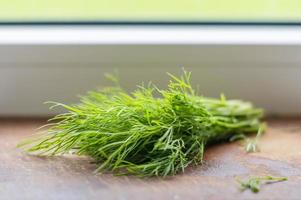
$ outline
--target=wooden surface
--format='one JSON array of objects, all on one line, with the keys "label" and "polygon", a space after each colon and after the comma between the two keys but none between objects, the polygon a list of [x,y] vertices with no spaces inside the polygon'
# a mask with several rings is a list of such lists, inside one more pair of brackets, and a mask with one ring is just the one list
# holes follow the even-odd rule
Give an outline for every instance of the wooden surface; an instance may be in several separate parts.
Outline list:
[{"label": "wooden surface", "polygon": [[[56,199],[87,199],[91,200],[96,199],[146,199],[221,199],[301,199],[301,119],[274,119],[268,121],[269,129],[260,141],[261,153],[246,154],[239,142],[223,144],[210,147],[206,153],[206,164],[193,169],[188,169],[185,173],[163,180],[158,178],[146,179],[141,179],[133,177],[115,177],[109,174],[101,175],[92,174],[96,166],[88,158],[72,156],[47,158],[31,156],[24,153],[14,147],[23,138],[34,133],[36,128],[43,124],[44,120],[28,120],[0,119],[0,199]],[[288,176],[288,181],[263,186],[261,191],[257,194],[248,191],[240,192],[234,177],[246,178],[250,175],[265,175]]]}]

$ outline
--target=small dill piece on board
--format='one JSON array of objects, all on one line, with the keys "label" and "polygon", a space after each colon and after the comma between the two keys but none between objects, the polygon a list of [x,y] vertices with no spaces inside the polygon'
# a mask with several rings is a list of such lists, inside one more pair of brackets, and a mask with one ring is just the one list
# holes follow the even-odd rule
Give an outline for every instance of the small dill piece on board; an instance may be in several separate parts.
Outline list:
[{"label": "small dill piece on board", "polygon": [[278,182],[283,181],[285,181],[289,179],[285,177],[277,177],[271,176],[267,175],[269,176],[255,177],[251,177],[246,180],[247,181],[242,181],[238,179],[237,181],[239,182],[241,190],[243,190],[250,189],[252,192],[257,193],[261,190],[260,189],[261,185],[265,184]]}]

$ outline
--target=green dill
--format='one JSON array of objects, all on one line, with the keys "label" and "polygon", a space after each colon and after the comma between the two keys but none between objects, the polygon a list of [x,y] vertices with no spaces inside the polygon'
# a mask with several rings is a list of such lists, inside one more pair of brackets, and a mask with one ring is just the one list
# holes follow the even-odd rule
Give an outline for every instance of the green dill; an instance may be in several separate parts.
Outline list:
[{"label": "green dill", "polygon": [[229,140],[231,142],[239,140],[242,140],[244,145],[245,150],[248,154],[249,153],[259,152],[260,150],[258,143],[261,136],[266,127],[266,124],[262,123],[262,124],[259,128],[255,137],[256,138],[249,138],[244,134],[237,134],[232,136]]},{"label": "green dill", "polygon": [[258,152],[260,151],[259,147],[258,142],[261,136],[265,126],[263,123],[259,128],[256,136],[254,139],[246,139],[245,149],[247,153],[251,153]]},{"label": "green dill", "polygon": [[242,181],[238,179],[236,180],[239,182],[241,190],[243,190],[250,189],[252,192],[257,193],[261,190],[260,189],[261,185],[271,183],[283,181],[285,181],[289,179],[285,177],[275,177],[271,176],[267,175],[269,176],[255,177],[251,177],[246,180],[247,181]]},{"label": "green dill", "polygon": [[35,152],[42,155],[60,155],[73,152],[79,155],[86,155],[92,157],[98,164],[97,172],[111,171],[116,174],[134,174],[140,176],[165,176],[183,172],[187,166],[201,164],[206,146],[213,143],[228,140],[233,136],[243,133],[254,133],[261,127],[262,109],[255,108],[251,103],[238,100],[227,100],[223,94],[220,99],[203,97],[196,94],[190,83],[191,73],[184,71],[183,75],[179,77],[169,74],[170,79],[167,89],[159,89],[155,85],[141,86],[131,93],[125,92],[119,85],[118,79],[111,76],[108,77],[115,82],[117,86],[89,92],[86,96],[81,97],[80,103],[73,105],[67,105],[53,102],[51,108],[59,106],[67,109],[65,113],[57,115],[50,120],[48,128],[38,136],[24,142],[19,145],[29,152]]}]

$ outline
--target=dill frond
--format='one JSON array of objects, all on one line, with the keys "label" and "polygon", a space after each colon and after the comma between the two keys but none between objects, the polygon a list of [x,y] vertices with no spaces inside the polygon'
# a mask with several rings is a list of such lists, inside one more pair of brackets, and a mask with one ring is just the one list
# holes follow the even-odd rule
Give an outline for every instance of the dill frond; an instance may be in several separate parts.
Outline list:
[{"label": "dill frond", "polygon": [[236,180],[239,182],[241,190],[243,190],[250,189],[252,192],[257,193],[260,191],[260,186],[264,184],[277,182],[284,181],[288,180],[288,178],[284,177],[276,177],[268,175],[267,176],[255,177],[251,177],[246,180],[247,181],[242,181],[238,179]]},{"label": "dill frond", "polygon": [[260,150],[258,143],[261,136],[264,130],[266,125],[264,123],[259,127],[256,137],[253,139],[246,139],[245,149],[247,153],[250,153],[259,152]]}]

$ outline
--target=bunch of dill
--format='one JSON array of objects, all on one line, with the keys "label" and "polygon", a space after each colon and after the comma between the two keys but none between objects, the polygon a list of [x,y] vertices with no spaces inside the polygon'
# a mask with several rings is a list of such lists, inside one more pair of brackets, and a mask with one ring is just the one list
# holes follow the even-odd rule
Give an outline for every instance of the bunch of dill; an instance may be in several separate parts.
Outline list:
[{"label": "bunch of dill", "polygon": [[261,125],[262,110],[253,107],[251,103],[235,100],[228,100],[222,95],[220,99],[216,99],[198,96],[193,89],[190,82],[191,73],[185,71],[181,77],[176,77],[170,74],[170,80],[167,89],[159,89],[151,84],[146,87],[140,86],[133,92],[128,94],[118,86],[90,92],[81,98],[80,104],[70,106],[54,102],[54,106],[62,106],[68,112],[55,116],[51,121],[50,126],[46,132],[38,137],[27,141],[21,144],[30,152],[36,152],[43,155],[58,155],[73,152],[79,155],[86,155],[92,157],[99,164],[96,172],[111,171],[116,174],[134,174],[140,176],[162,176],[173,175],[185,169],[189,165],[202,163],[206,145],[228,139],[237,134],[256,132]]}]

